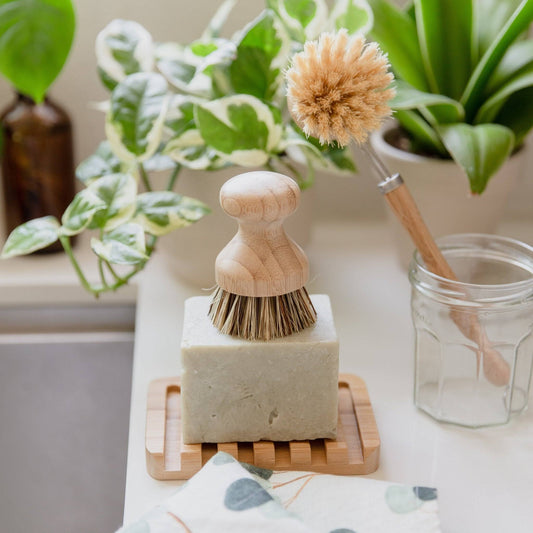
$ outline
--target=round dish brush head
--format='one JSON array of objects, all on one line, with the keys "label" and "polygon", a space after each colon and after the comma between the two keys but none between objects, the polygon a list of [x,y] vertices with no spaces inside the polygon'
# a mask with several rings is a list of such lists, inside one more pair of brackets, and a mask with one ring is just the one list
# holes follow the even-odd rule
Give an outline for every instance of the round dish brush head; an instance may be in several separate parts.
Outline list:
[{"label": "round dish brush head", "polygon": [[287,176],[275,172],[255,171],[233,177],[221,187],[220,202],[222,209],[239,223],[238,232],[217,257],[215,265],[217,288],[214,292],[209,314],[215,327],[223,333],[251,340],[266,340],[291,335],[316,323],[316,312],[304,286],[309,276],[308,261],[303,251],[285,232],[282,225],[284,219],[295,211],[299,203],[300,191],[296,182]]},{"label": "round dish brush head", "polygon": [[363,143],[367,140],[368,132],[378,129],[385,118],[390,117],[391,111],[387,102],[395,96],[395,90],[389,86],[395,77],[388,70],[389,66],[387,56],[382,53],[376,43],[368,43],[361,36],[349,37],[345,30],[341,30],[335,34],[322,34],[318,41],[306,42],[303,51],[294,56],[293,63],[286,75],[288,86],[287,97],[289,110],[293,118],[306,135],[318,138],[322,144],[336,142],[342,146],[347,145],[352,137],[359,143]]}]

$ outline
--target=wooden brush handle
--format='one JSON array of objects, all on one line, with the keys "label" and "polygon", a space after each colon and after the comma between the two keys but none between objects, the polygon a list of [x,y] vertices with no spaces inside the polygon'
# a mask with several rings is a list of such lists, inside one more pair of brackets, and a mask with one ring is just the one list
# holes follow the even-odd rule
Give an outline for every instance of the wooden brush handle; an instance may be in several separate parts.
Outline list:
[{"label": "wooden brush handle", "polygon": [[300,289],[308,280],[309,270],[307,258],[301,248],[285,234],[282,224],[284,219],[296,210],[299,202],[300,190],[295,181],[288,177],[279,173],[264,171],[256,171],[242,174],[230,179],[222,187],[220,193],[220,204],[226,213],[237,220],[239,225],[238,232],[217,257],[215,265],[215,273],[218,286],[230,293],[253,297],[279,296]]},{"label": "wooden brush handle", "polygon": [[[428,270],[434,274],[452,281],[458,281],[457,277],[433,239],[406,185],[402,184],[384,195],[390,207],[410,235]],[[492,383],[499,386],[506,385],[510,378],[510,368],[499,352],[492,348],[491,344],[475,313],[467,313],[461,312],[457,309],[452,309],[450,316],[463,334],[478,345],[477,355],[479,364],[480,359],[483,358],[483,368],[486,378]],[[465,298],[469,298],[465,292]]]}]

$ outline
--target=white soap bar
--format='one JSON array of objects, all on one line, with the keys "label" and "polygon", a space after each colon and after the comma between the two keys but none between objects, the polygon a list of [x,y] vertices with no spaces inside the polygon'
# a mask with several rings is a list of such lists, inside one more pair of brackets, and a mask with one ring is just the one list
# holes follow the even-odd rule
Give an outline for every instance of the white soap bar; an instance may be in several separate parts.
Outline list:
[{"label": "white soap bar", "polygon": [[247,341],[220,333],[212,324],[207,315],[211,297],[192,297],[185,302],[184,328],[181,347],[182,367],[181,385],[183,442],[187,444],[206,442],[243,442],[263,440],[284,441],[336,437],[338,410],[338,343],[329,298],[325,295],[311,295],[318,317],[315,325],[291,336],[269,341]]}]

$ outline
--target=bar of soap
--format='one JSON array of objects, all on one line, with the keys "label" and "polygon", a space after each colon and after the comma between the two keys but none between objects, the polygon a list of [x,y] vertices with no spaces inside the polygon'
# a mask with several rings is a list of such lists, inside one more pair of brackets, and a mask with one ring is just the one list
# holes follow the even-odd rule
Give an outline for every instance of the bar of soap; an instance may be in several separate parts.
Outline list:
[{"label": "bar of soap", "polygon": [[248,341],[220,333],[212,324],[208,316],[208,310],[211,300],[210,296],[189,298],[185,303],[184,326],[181,346],[182,368],[181,385],[183,442],[187,444],[213,442],[245,442],[262,440],[283,441],[336,437],[338,410],[338,359],[339,347],[329,299],[327,295],[311,295],[318,316],[316,324],[305,330],[287,337],[266,341]]}]

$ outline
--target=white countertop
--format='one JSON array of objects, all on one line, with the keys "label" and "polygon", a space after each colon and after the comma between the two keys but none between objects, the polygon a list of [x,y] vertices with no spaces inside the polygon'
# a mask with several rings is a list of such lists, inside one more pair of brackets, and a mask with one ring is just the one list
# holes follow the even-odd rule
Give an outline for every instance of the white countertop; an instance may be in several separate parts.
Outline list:
[{"label": "white countertop", "polygon": [[[439,490],[440,513],[443,531],[447,533],[498,533],[508,531],[529,533],[533,527],[533,408],[503,427],[478,430],[471,430],[440,424],[417,410],[413,404],[413,329],[410,316],[410,289],[406,274],[397,264],[389,232],[386,225],[360,222],[323,225],[317,228],[307,251],[310,259],[312,279],[307,285],[309,292],[330,294],[340,345],[340,370],[355,373],[365,380],[371,397],[382,442],[380,467],[370,478],[435,487]],[[179,374],[179,347],[185,298],[203,293],[173,278],[162,254],[157,254],[143,274],[136,292],[135,285],[114,297],[128,301],[137,296],[137,312],[124,523],[129,523],[173,493],[179,482],[153,480],[146,472],[144,437],[147,386],[152,379]],[[76,280],[65,267],[64,256],[43,259],[23,259],[0,263],[0,305],[11,305],[50,297],[49,285],[70,287],[65,298],[88,300],[76,288]],[[506,224],[500,233],[533,243],[533,226]],[[29,284],[40,289],[31,297],[22,289]],[[34,273],[39,268],[38,280]]]}]

